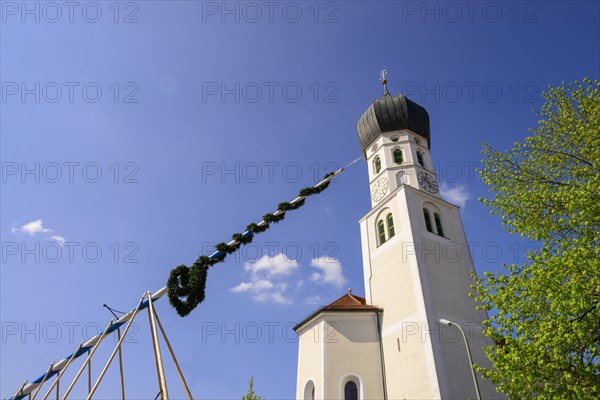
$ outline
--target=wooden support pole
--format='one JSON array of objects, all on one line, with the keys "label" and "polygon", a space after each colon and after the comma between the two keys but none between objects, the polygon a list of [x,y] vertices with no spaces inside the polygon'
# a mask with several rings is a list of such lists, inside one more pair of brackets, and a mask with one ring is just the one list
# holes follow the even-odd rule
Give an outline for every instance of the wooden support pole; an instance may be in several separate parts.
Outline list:
[{"label": "wooden support pole", "polygon": [[[92,372],[91,370],[92,362],[90,358],[88,365],[88,395],[91,391],[92,386],[91,379],[92,381],[91,375],[92,377]],[[90,352],[88,349],[88,357],[90,356]]]},{"label": "wooden support pole", "polygon": [[11,397],[14,398],[21,395],[22,393],[23,388],[27,385],[28,381],[26,380],[16,393]]},{"label": "wooden support pole", "polygon": [[[123,365],[122,352],[122,348],[123,347],[119,348],[119,365],[120,369],[121,387],[122,400],[125,400],[125,393],[124,378]],[[120,326],[117,331],[118,333],[118,340],[122,339],[121,338],[121,335]]]},{"label": "wooden support pole", "polygon": [[132,313],[132,315],[127,324],[122,337],[121,337],[103,369],[87,397],[87,400],[90,400],[97,389],[107,370],[121,346],[123,341],[137,314],[147,293],[144,293],[139,302],[136,308]]},{"label": "wooden support pole", "polygon": [[56,388],[57,398],[58,400],[59,396],[59,385],[60,379],[64,374],[71,363],[75,358],[75,356],[79,350],[80,350],[83,345],[82,341],[76,350],[77,351],[74,351],[64,367],[57,376],[56,380],[54,382],[43,397],[43,400],[46,400],[50,394],[54,386],[56,385],[57,389]]},{"label": "wooden support pole", "polygon": [[45,375],[40,383],[40,384],[33,395],[32,397],[30,392],[30,400],[34,400],[41,389],[51,371],[54,366],[54,362],[53,361],[49,368],[46,372]]},{"label": "wooden support pole", "polygon": [[189,400],[193,400],[190,390],[183,375],[176,357],[169,340],[164,329],[155,308],[154,310],[154,314],[156,321],[164,339],[173,360],[177,371],[182,382],[185,390],[187,394]]},{"label": "wooden support pole", "polygon": [[71,383],[68,388],[63,397],[63,400],[65,400],[72,390],[83,371],[88,364],[91,363],[91,359],[97,349],[105,336],[107,332],[114,322],[114,319],[111,319],[107,326],[101,335],[96,343],[90,351],[88,349],[88,356],[86,360],[79,370]]},{"label": "wooden support pole", "polygon": [[168,394],[162,359],[156,326],[154,318],[154,314],[155,314],[150,292],[148,292],[148,312],[153,344],[155,358],[155,362],[156,366],[159,384],[159,388],[161,392],[161,396],[163,400],[168,400]]}]

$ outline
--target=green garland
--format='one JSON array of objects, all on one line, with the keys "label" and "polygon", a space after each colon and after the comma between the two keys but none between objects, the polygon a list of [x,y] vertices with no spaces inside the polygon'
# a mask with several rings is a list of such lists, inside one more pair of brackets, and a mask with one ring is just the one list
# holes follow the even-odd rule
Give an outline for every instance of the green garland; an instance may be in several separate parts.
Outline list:
[{"label": "green garland", "polygon": [[266,231],[271,223],[277,223],[284,219],[287,211],[295,210],[304,205],[306,197],[323,192],[329,185],[334,172],[325,175],[321,184],[310,187],[304,188],[299,192],[297,201],[279,203],[276,213],[268,213],[263,216],[263,220],[260,224],[253,223],[249,224],[244,233],[236,233],[232,235],[232,244],[222,242],[215,246],[216,252],[209,257],[205,256],[200,256],[191,267],[181,265],[173,269],[170,273],[167,284],[169,302],[181,317],[186,316],[199,304],[204,301],[208,269],[213,265],[224,260],[228,254],[235,252],[243,245],[251,243],[255,234]]}]

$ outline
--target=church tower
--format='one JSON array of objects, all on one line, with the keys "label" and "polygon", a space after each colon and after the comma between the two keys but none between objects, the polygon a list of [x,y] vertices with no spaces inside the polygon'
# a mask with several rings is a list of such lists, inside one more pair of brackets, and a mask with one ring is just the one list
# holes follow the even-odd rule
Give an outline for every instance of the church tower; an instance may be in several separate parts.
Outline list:
[{"label": "church tower", "polygon": [[[334,398],[347,400],[376,399],[477,399],[478,395],[465,341],[457,325],[464,331],[474,364],[489,365],[483,349],[488,344],[482,334],[482,323],[487,317],[486,311],[475,309],[475,303],[468,295],[474,269],[458,207],[442,199],[430,152],[431,146],[429,116],[424,108],[402,95],[389,95],[384,78],[384,96],[375,100],[360,117],[357,127],[359,142],[368,168],[371,208],[360,221],[365,291],[364,299],[349,292],[328,305],[317,310],[293,328],[300,334],[296,398],[309,400]],[[478,375],[477,380],[482,399],[501,398],[492,384]]]},{"label": "church tower", "polygon": [[[386,86],[384,96],[375,100],[360,117],[357,128],[359,140],[368,168],[372,209],[360,220],[366,304],[383,309],[381,325],[385,385],[388,399],[477,398],[466,347],[461,334],[455,326],[440,324],[439,319],[449,320],[462,327],[467,337],[475,363],[486,366],[487,362],[483,349],[486,343],[482,334],[482,321],[487,318],[486,311],[476,310],[473,300],[468,295],[472,281],[470,274],[474,269],[458,207],[443,200],[440,195],[438,182],[430,154],[430,130],[428,113],[423,107],[402,95],[389,95]],[[490,383],[478,376],[482,398],[497,398],[498,394]]]}]

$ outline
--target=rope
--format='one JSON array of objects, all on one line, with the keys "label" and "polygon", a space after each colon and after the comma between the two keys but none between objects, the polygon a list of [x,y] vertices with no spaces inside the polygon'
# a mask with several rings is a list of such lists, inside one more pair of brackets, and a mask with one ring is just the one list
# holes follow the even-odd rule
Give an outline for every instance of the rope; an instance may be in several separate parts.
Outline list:
[{"label": "rope", "polygon": [[[297,197],[289,203],[280,203],[278,210],[271,214],[266,214],[258,224],[251,224],[247,227],[253,230],[247,229],[243,234],[235,234],[232,241],[218,245],[217,250],[205,259],[214,260],[213,264],[223,260],[227,253],[237,250],[241,244],[249,243],[254,235],[267,229],[270,222],[278,222],[283,219],[286,211],[296,209],[303,205],[306,197],[319,193],[328,187],[332,179],[349,167],[359,161],[363,157],[358,157],[344,167],[327,175],[318,183],[312,187],[302,189]],[[128,312],[122,316],[100,334],[93,337],[81,345],[73,352],[59,361],[52,364],[50,368],[33,381],[25,383],[10,400],[22,400],[52,377],[58,374],[72,361],[91,350],[104,336],[114,332],[129,321],[135,315],[148,307],[148,301],[146,298],[139,307]],[[166,286],[151,295],[152,301],[158,300],[168,293],[170,300],[176,297],[180,302],[189,301],[191,292],[182,294],[183,287],[178,291],[172,294]],[[192,294],[192,303],[201,297],[196,294]],[[183,280],[181,276],[177,276],[179,283]],[[181,267],[189,268],[185,266],[180,266],[172,271],[171,273]],[[204,296],[204,292],[202,288],[202,301]],[[201,301],[191,308],[195,308]],[[207,278],[204,277],[204,285]],[[282,211],[281,208],[288,208]],[[185,300],[181,300],[182,296]]]}]

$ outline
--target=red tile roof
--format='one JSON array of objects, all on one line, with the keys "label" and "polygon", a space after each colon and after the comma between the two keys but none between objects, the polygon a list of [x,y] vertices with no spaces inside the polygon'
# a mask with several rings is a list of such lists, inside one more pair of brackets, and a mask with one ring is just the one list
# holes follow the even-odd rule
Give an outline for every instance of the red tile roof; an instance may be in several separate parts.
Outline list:
[{"label": "red tile roof", "polygon": [[378,308],[366,304],[366,299],[352,294],[348,293],[339,298],[328,305],[321,308],[321,310],[337,310],[344,309],[342,310],[361,309],[368,309],[377,310]]},{"label": "red tile roof", "polygon": [[323,312],[341,312],[354,311],[369,312],[367,311],[376,312],[381,312],[383,309],[366,304],[365,298],[348,293],[347,293],[342,296],[331,303],[318,309],[306,318],[297,324],[293,329],[296,331],[301,327],[318,315]]}]

